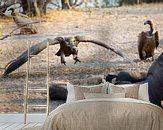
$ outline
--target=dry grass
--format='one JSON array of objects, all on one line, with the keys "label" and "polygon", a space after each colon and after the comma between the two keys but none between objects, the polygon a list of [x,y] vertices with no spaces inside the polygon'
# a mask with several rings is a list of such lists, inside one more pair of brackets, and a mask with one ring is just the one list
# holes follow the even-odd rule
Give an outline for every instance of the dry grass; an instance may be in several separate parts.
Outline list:
[{"label": "dry grass", "polygon": [[[37,25],[39,33],[35,35],[25,36],[13,36],[0,42],[0,68],[2,68],[10,61],[17,57],[26,50],[26,42],[31,41],[33,45],[38,43],[47,38],[53,38],[59,36],[84,35],[88,35],[93,37],[104,42],[110,46],[122,50],[126,57],[133,63],[132,65],[110,51],[92,44],[86,43],[79,43],[79,57],[82,62],[78,64],[74,64],[72,57],[66,58],[67,66],[61,65],[60,62],[60,58],[54,55],[60,47],[58,45],[50,47],[50,65],[51,73],[50,80],[51,84],[54,80],[69,80],[87,77],[87,76],[92,75],[107,75],[108,73],[123,70],[137,70],[146,72],[151,64],[151,62],[144,63],[139,61],[137,49],[137,37],[140,32],[149,28],[143,25],[143,23],[146,19],[150,19],[154,21],[155,27],[160,33],[162,38],[163,32],[163,7],[162,3],[157,5],[144,5],[133,7],[126,7],[103,9],[91,9],[81,10],[79,9],[67,11],[53,11],[48,13],[48,15],[43,17],[42,20],[47,22],[42,22]],[[24,65],[5,78],[0,78],[0,96],[2,97],[0,101],[1,106],[0,108],[0,112],[22,112],[23,93],[23,89],[25,82],[25,73],[26,65]],[[37,58],[32,60],[31,68],[37,70],[42,69],[46,70],[46,53],[47,55],[46,49],[40,53]],[[12,30],[16,26],[11,19],[3,19],[0,23],[0,28],[5,35]],[[38,83],[42,81],[45,83],[46,79],[46,72],[44,73],[33,72],[32,71],[30,81]],[[34,100],[33,102],[45,102],[45,95],[38,93],[37,97],[42,99],[38,100]],[[156,58],[163,50],[162,45],[157,49]],[[52,104],[52,109],[56,106],[56,102]],[[38,19],[37,17],[32,19]],[[6,99],[9,103],[6,103]],[[33,97],[31,94],[31,98]]]}]

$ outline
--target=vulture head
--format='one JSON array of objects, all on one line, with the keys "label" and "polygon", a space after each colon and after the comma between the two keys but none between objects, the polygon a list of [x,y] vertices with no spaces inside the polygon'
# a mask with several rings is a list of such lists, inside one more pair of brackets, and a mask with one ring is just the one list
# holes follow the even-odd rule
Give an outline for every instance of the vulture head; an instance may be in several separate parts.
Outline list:
[{"label": "vulture head", "polygon": [[11,15],[14,16],[16,16],[15,11],[16,13],[15,8],[11,8],[7,11],[11,11]]},{"label": "vulture head", "polygon": [[58,37],[56,38],[55,38],[59,43],[62,42],[64,42],[64,38],[62,37]]},{"label": "vulture head", "polygon": [[15,12],[15,9],[13,8],[11,8],[7,11]]},{"label": "vulture head", "polygon": [[159,35],[158,31],[154,32],[153,23],[151,20],[148,20],[144,22],[144,25],[148,25],[147,24],[150,26],[150,30],[145,32],[146,31],[143,31],[139,34],[138,39],[138,48],[139,56],[141,60],[146,60],[146,58],[152,57],[152,60],[154,60],[154,58],[155,50],[156,50],[158,46],[160,41],[159,39]]},{"label": "vulture head", "polygon": [[149,25],[153,25],[152,21],[150,20],[146,20],[144,23],[144,25],[149,24]]},{"label": "vulture head", "polygon": [[152,35],[154,29],[153,28],[153,22],[150,20],[148,20],[144,22],[144,25],[148,25],[147,24],[150,26],[150,30],[148,32],[149,34],[147,35]]}]

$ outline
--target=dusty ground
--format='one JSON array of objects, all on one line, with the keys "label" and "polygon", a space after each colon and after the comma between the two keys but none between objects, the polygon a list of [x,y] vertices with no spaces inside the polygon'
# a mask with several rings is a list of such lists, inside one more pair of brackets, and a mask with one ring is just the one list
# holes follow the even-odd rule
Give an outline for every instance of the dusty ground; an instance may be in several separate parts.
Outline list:
[{"label": "dusty ground", "polygon": [[[149,19],[153,20],[155,29],[159,31],[161,39],[163,34],[163,4],[158,4],[156,5],[146,5],[131,7],[127,7],[104,9],[100,9],[64,11],[57,11],[49,12],[49,14],[43,18],[46,22],[42,22],[36,25],[39,31],[39,33],[35,35],[23,36],[13,36],[4,40],[0,41],[0,68],[2,68],[9,62],[14,59],[26,50],[27,41],[31,42],[32,45],[42,41],[47,38],[54,38],[58,36],[86,35],[102,41],[114,48],[119,49],[123,52],[126,58],[132,62],[132,64],[123,59],[112,52],[105,49],[96,45],[91,44],[87,43],[80,43],[79,48],[79,57],[82,62],[74,65],[74,60],[70,57],[66,58],[67,66],[61,65],[60,62],[60,58],[55,55],[59,47],[58,45],[52,46],[50,48],[50,71],[51,69],[50,78],[50,83],[54,82],[57,80],[70,80],[84,78],[90,75],[101,75],[105,76],[111,72],[116,72],[122,70],[135,70],[147,72],[148,69],[152,62],[151,61],[144,63],[139,60],[137,49],[137,37],[140,32],[148,29],[148,26],[144,26],[143,23],[145,20]],[[23,65],[18,69],[5,78],[0,78],[0,112],[23,112],[23,105],[25,81],[26,75],[25,71],[26,65]],[[38,70],[46,69],[46,56],[47,52],[45,48],[45,50],[39,54],[36,58],[32,60],[31,70]],[[5,35],[11,31],[16,26],[12,19],[2,19],[1,17],[0,26],[1,34]],[[31,75],[30,79],[33,84],[41,84],[42,87],[44,87],[46,83],[46,72],[42,73],[31,71]],[[46,101],[44,93],[31,93],[29,103],[45,103]],[[53,101],[50,106],[52,111],[55,107],[63,101]],[[163,51],[162,44],[161,44],[158,49],[156,53],[156,57]],[[3,74],[3,68],[0,73]]]}]

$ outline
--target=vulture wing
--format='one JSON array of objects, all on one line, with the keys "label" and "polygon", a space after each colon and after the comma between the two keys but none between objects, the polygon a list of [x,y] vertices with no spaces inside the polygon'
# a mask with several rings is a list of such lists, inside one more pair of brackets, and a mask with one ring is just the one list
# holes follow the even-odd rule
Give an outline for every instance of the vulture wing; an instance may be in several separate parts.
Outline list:
[{"label": "vulture wing", "polygon": [[[28,61],[28,50],[27,50],[18,57],[14,60],[13,60],[6,65],[5,70],[3,74],[3,76],[5,76],[12,72],[21,66]],[[58,42],[57,38],[53,39],[55,40],[49,39],[47,39],[37,44],[32,46],[30,49],[30,55],[37,55],[38,54],[42,51],[47,47],[47,43],[49,43],[49,45],[52,45],[59,44],[59,40]],[[29,57],[31,58],[33,56]]]},{"label": "vulture wing", "polygon": [[19,16],[14,16],[14,19],[17,25],[20,26],[28,24],[33,22],[32,19],[27,18]]},{"label": "vulture wing", "polygon": [[138,37],[138,48],[139,56],[141,60],[143,59],[142,50],[145,44],[145,38],[146,40],[145,36],[146,38],[146,33],[145,32],[141,32]]},{"label": "vulture wing", "polygon": [[156,46],[156,50],[160,42],[159,34],[157,30],[155,33],[155,36]]},{"label": "vulture wing", "polygon": [[[123,54],[121,54],[123,53],[118,50],[116,50],[112,48],[100,41],[92,39],[93,38],[82,36],[76,36],[74,37],[77,43],[77,44],[81,42],[89,42],[103,47],[112,51],[120,56],[124,58]],[[76,44],[76,46],[77,46],[77,45]]]},{"label": "vulture wing", "polygon": [[26,15],[22,14],[23,13],[19,13],[16,15],[23,17],[23,18],[32,19]]}]

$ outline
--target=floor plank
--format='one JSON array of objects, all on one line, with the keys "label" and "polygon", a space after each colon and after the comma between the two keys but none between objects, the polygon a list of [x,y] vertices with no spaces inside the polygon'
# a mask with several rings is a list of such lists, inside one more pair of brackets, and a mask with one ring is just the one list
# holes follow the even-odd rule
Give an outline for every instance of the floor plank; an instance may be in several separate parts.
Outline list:
[{"label": "floor plank", "polygon": [[0,126],[0,130],[4,130],[10,126],[14,124],[15,123],[5,123],[4,125]]},{"label": "floor plank", "polygon": [[16,127],[22,124],[23,123],[15,123],[10,126],[4,129],[5,130],[15,130]]},{"label": "floor plank", "polygon": [[42,126],[46,118],[46,115],[44,114],[28,114],[27,123],[28,124],[24,124],[24,114],[0,114],[0,130],[19,130],[25,128],[38,126]]},{"label": "floor plank", "polygon": [[38,123],[34,126],[42,126],[44,124],[42,123]]},{"label": "floor plank", "polygon": [[0,123],[0,127],[6,124],[7,123]]},{"label": "floor plank", "polygon": [[29,124],[27,124],[21,123],[20,125],[14,128],[14,130],[19,130],[23,128],[27,125]]},{"label": "floor plank", "polygon": [[[24,123],[24,114],[0,114],[0,123],[11,122],[15,123],[16,122],[20,123]],[[36,123],[40,122],[44,122],[47,116],[46,114],[28,114],[27,117],[27,123],[32,122],[36,122]]]},{"label": "floor plank", "polygon": [[35,127],[34,126],[38,124],[36,123],[30,123],[23,128]]},{"label": "floor plank", "polygon": [[0,130],[4,127],[2,126],[6,126],[7,123],[0,123]]}]

